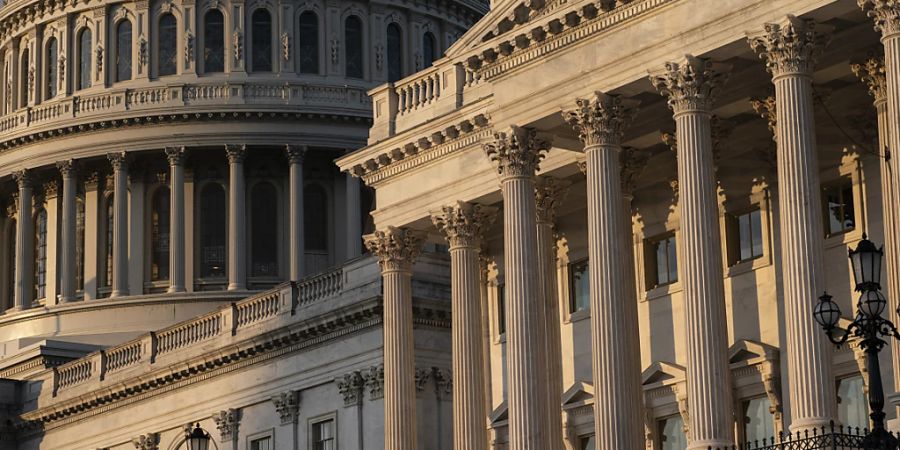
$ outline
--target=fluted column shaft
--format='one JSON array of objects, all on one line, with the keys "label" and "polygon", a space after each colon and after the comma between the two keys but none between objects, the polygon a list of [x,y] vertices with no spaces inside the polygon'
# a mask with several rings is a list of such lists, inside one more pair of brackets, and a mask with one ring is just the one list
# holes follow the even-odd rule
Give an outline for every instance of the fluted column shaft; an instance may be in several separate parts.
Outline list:
[{"label": "fluted column shaft", "polygon": [[812,91],[812,73],[816,56],[827,42],[827,36],[816,32],[814,22],[789,16],[784,22],[766,24],[764,32],[750,38],[750,45],[765,59],[775,87],[775,136],[777,147],[778,192],[780,209],[779,220],[781,242],[786,338],[786,348],[792,432],[828,425],[835,416],[836,397],[832,364],[832,348],[825,335],[814,321],[813,310],[816,299],[825,289],[824,252],[823,243],[824,233]]},{"label": "fluted column shaft", "polygon": [[441,212],[432,214],[432,221],[447,239],[450,245],[452,313],[453,318],[452,337],[453,409],[453,449],[458,450],[488,450],[488,440],[485,419],[487,415],[485,407],[484,362],[483,353],[479,249],[483,230],[491,225],[496,209],[463,203],[444,207]]},{"label": "fluted column shaft", "polygon": [[[900,324],[900,316],[896,313],[900,302],[900,242],[900,195],[900,167],[896,162],[900,154],[900,83],[900,2],[893,0],[882,1],[872,0],[858,0],[859,5],[874,19],[876,30],[881,33],[881,39],[884,49],[884,57],[880,75],[884,79],[881,91],[884,100],[880,102],[877,94],[875,103],[878,111],[880,153],[884,156],[890,154],[889,160],[885,157],[881,157],[882,191],[882,200],[884,208],[885,247],[889,308],[891,319],[895,324]],[[894,392],[900,392],[900,342],[892,338],[891,343],[893,367]],[[900,415],[900,404],[895,404],[896,412]]]},{"label": "fluted column shaft", "polygon": [[595,448],[606,450],[642,447],[642,422],[635,420],[634,409],[641,395],[638,377],[634,377],[639,355],[631,355],[633,334],[637,332],[637,317],[628,315],[628,285],[633,283],[624,264],[626,256],[620,161],[622,134],[634,116],[636,103],[598,92],[590,99],[577,99],[577,109],[565,114],[566,119],[577,130],[584,144],[587,204],[589,275],[594,396]]},{"label": "fluted column shaft", "polygon": [[535,132],[514,126],[508,133],[498,133],[492,143],[486,144],[485,148],[491,158],[499,162],[501,186],[504,203],[504,260],[505,266],[507,361],[510,450],[546,450],[549,446],[547,431],[550,426],[547,420],[547,395],[543,395],[542,374],[546,371],[545,362],[546,342],[543,334],[543,296],[538,280],[543,274],[538,272],[539,264],[537,251],[535,186],[533,178],[543,151],[550,146],[535,137]]},{"label": "fluted column shaft", "polygon": [[114,183],[113,206],[114,213],[113,222],[113,269],[111,298],[129,295],[128,282],[128,247],[129,243],[128,234],[128,170],[125,152],[108,154],[114,173]]},{"label": "fluted column shaft", "polygon": [[185,182],[184,167],[185,147],[172,147],[165,149],[170,168],[170,228],[169,251],[169,285],[168,292],[172,293],[185,292],[185,211],[184,186]]},{"label": "fluted column shaft", "polygon": [[677,164],[681,229],[679,268],[678,273],[684,290],[688,400],[690,423],[688,440],[690,449],[733,446],[733,417],[728,358],[728,339],[716,184],[711,129],[711,110],[716,91],[724,81],[725,66],[715,67],[710,61],[689,56],[680,62],[667,64],[666,70],[652,79],[657,88],[669,98],[669,106],[674,112],[678,152]]},{"label": "fluted column shaft", "polygon": [[290,281],[298,281],[304,276],[304,264],[305,252],[304,233],[303,174],[303,160],[306,150],[305,146],[286,145],[285,151],[289,164],[290,170],[289,174],[290,202],[289,214],[290,230]]},{"label": "fluted column shaft", "polygon": [[233,291],[246,289],[246,214],[245,210],[246,198],[245,190],[244,161],[246,154],[246,145],[226,145],[226,152],[229,162],[229,219],[228,285],[227,290]]},{"label": "fluted column shaft", "polygon": [[33,189],[30,171],[25,170],[14,173],[18,188],[18,219],[16,223],[15,262],[14,297],[14,308],[20,310],[31,308],[33,290],[30,283],[33,261],[30,242],[33,242],[33,217],[32,213]]},{"label": "fluted column shaft", "polygon": [[60,258],[60,299],[62,303],[74,301],[76,288],[75,283],[76,250],[75,246],[76,236],[76,176],[73,160],[57,162],[57,166],[62,176],[62,204]]},{"label": "fluted column shaft", "polygon": [[559,303],[557,292],[556,250],[554,227],[557,207],[567,193],[568,183],[549,177],[540,177],[536,189],[537,225],[536,229],[539,282],[543,299],[543,332],[546,348],[546,370],[544,374],[546,386],[543,390],[547,396],[549,429],[548,433],[549,450],[559,450],[564,449],[561,401],[563,392],[562,366],[561,325]]},{"label": "fluted column shaft", "polygon": [[385,230],[366,236],[366,244],[370,252],[379,258],[383,276],[384,352],[384,449],[417,450],[417,431],[412,294],[411,280],[413,263],[421,250],[422,236],[409,230],[390,227]]}]

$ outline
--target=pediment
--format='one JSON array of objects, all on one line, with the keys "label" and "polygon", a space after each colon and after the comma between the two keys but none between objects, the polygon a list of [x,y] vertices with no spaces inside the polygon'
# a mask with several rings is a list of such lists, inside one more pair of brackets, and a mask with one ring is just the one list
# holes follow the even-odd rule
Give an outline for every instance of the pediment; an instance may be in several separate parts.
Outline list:
[{"label": "pediment", "polygon": [[507,401],[503,401],[497,408],[493,410],[489,416],[490,422],[493,425],[503,422],[508,421],[508,405]]},{"label": "pediment", "polygon": [[656,384],[667,385],[685,380],[685,368],[677,364],[660,361],[654,363],[642,372],[642,385],[646,386]]},{"label": "pediment", "polygon": [[594,389],[592,384],[584,382],[577,382],[565,392],[562,397],[562,402],[563,408],[581,406],[589,403],[593,403],[594,395]]},{"label": "pediment", "polygon": [[755,341],[749,340],[738,340],[729,350],[729,363],[733,365],[743,363],[757,363],[763,361],[774,361],[779,359],[779,350],[773,346]]}]

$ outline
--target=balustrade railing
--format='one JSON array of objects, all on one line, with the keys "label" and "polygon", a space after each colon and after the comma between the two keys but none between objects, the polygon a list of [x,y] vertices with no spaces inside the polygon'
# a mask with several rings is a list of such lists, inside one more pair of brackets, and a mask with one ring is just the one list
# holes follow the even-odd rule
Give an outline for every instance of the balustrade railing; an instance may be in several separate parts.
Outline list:
[{"label": "balustrade railing", "polygon": [[402,84],[396,86],[395,90],[398,97],[398,115],[410,113],[437,100],[441,94],[440,78],[436,67],[433,69],[420,74],[415,78]]},{"label": "balustrade railing", "polygon": [[301,281],[299,285],[299,303],[301,305],[315,302],[339,294],[343,288],[343,268],[339,268],[319,274]]},{"label": "balustrade railing", "polygon": [[91,379],[93,362],[92,358],[84,358],[60,366],[55,370],[56,380],[56,387],[57,391],[61,390],[86,381]]},{"label": "balustrade railing", "polygon": [[[894,438],[894,444],[885,444],[884,440],[876,439],[865,429],[837,426],[832,422],[829,426],[793,433],[783,433],[778,436],[722,449],[718,448],[714,450],[900,450],[896,442],[897,436],[891,434]],[[708,450],[713,450],[711,446]]]},{"label": "balustrade railing", "polygon": [[269,294],[237,304],[235,308],[237,315],[237,328],[260,321],[273,316],[277,314],[280,298],[280,293],[276,291]]},{"label": "balustrade railing", "polygon": [[106,356],[106,370],[112,372],[139,362],[141,358],[143,346],[143,341],[135,341],[111,349],[105,352]]},{"label": "balustrade railing", "polygon": [[221,311],[217,313],[166,329],[157,333],[157,352],[161,355],[214,337],[219,334],[222,328],[222,316]]}]

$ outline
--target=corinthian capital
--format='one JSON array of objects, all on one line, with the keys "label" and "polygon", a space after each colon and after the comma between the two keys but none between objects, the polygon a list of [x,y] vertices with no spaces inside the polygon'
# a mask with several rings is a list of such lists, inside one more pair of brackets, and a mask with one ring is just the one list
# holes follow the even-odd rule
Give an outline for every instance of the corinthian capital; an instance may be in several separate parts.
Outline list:
[{"label": "corinthian capital", "polygon": [[184,164],[186,153],[184,146],[180,146],[176,147],[165,147],[165,154],[170,165],[171,166],[180,166]]},{"label": "corinthian capital", "polygon": [[538,177],[535,187],[537,222],[551,225],[555,222],[557,209],[568,193],[570,182],[547,176]]},{"label": "corinthian capital", "polygon": [[108,153],[107,156],[108,160],[109,160],[114,171],[127,170],[127,155],[125,151],[121,152]]},{"label": "corinthian capital", "polygon": [[777,113],[777,104],[774,96],[769,96],[762,99],[752,99],[750,102],[754,111],[767,121],[768,127],[772,134],[774,140],[776,139]]},{"label": "corinthian capital", "polygon": [[651,155],[649,151],[633,148],[627,148],[622,152],[621,161],[621,182],[623,194],[628,195],[633,194],[635,188],[638,180],[646,167]]},{"label": "corinthian capital", "polygon": [[597,91],[592,98],[584,99],[576,99],[576,108],[562,113],[564,118],[579,134],[579,138],[587,146],[605,144],[620,145],[625,130],[636,114],[638,102],[634,100],[624,99],[619,96],[610,95]]},{"label": "corinthian capital", "polygon": [[886,78],[884,60],[883,56],[871,56],[863,62],[851,64],[851,69],[860,80],[867,85],[870,95],[873,96],[875,103],[886,101]]},{"label": "corinthian capital", "polygon": [[447,239],[451,247],[469,247],[478,248],[484,233],[493,223],[496,217],[497,208],[464,202],[458,202],[453,205],[443,206],[439,212],[434,212],[431,216],[433,224]]},{"label": "corinthian capital", "polygon": [[538,137],[533,129],[512,126],[505,132],[496,132],[492,141],[484,144],[483,148],[490,159],[498,165],[498,171],[502,177],[532,177],[538,169],[540,161],[550,146],[546,140]]},{"label": "corinthian capital", "polygon": [[71,159],[67,159],[69,160],[57,161],[56,165],[61,174],[64,178],[70,177],[74,175],[76,171],[76,162]]},{"label": "corinthian capital", "polygon": [[859,7],[863,9],[869,17],[873,19],[875,30],[881,33],[883,38],[887,38],[900,32],[900,1],[896,0],[857,0]]},{"label": "corinthian capital", "polygon": [[285,147],[285,154],[290,164],[302,164],[305,155],[308,149],[306,145],[300,145],[287,144]]},{"label": "corinthian capital", "polygon": [[23,169],[18,171],[13,172],[12,176],[16,182],[19,189],[27,188],[32,186],[32,180],[33,182],[31,171],[27,169]]},{"label": "corinthian capital", "polygon": [[230,164],[243,163],[247,153],[247,146],[243,144],[226,144],[225,149],[227,158]]},{"label": "corinthian capital", "polygon": [[730,65],[715,63],[708,59],[686,55],[683,59],[677,62],[668,62],[663,70],[650,74],[650,81],[661,95],[668,97],[668,105],[676,113],[691,111],[710,111],[712,107],[719,89],[727,81]]},{"label": "corinthian capital", "polygon": [[811,74],[816,60],[830,40],[830,35],[828,31],[817,30],[816,24],[813,20],[801,19],[789,14],[785,19],[778,23],[766,23],[763,31],[748,37],[750,46],[762,58],[766,60],[767,70],[774,76],[789,74]]},{"label": "corinthian capital", "polygon": [[394,270],[401,270],[410,271],[413,263],[420,253],[424,239],[422,233],[404,228],[388,227],[386,229],[364,236],[365,245],[369,252],[378,258],[383,271]]}]

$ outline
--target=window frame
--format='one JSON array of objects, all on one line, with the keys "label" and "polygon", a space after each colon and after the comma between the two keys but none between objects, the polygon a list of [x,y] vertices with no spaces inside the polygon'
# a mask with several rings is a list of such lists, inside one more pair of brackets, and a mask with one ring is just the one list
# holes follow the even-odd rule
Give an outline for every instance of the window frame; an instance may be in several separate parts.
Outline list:
[{"label": "window frame", "polygon": [[[51,100],[57,97],[62,91],[59,86],[60,76],[58,62],[59,54],[60,56],[61,40],[55,35],[49,35],[45,40],[42,53],[43,61],[43,66],[42,70],[43,74],[42,87],[42,96],[43,100]],[[56,47],[52,49],[55,54],[51,54],[51,45]]]},{"label": "window frame", "polygon": [[268,439],[270,444],[270,449],[273,450],[277,449],[275,440],[275,436],[274,429],[268,429],[252,434],[248,435],[246,438],[246,450],[252,450],[252,446],[254,442],[264,439]]},{"label": "window frame", "polygon": [[[589,261],[588,257],[584,257],[568,263],[567,272],[568,295],[567,298],[567,312],[570,321],[575,321],[590,317],[591,308],[590,307],[590,289],[589,284],[590,282]],[[575,277],[576,269],[582,266],[586,268],[584,275],[587,279],[588,287],[587,304],[586,308],[580,309],[575,308],[576,304],[576,290]]]},{"label": "window frame", "polygon": [[[161,77],[175,76],[180,74],[180,41],[181,43],[180,17],[174,11],[163,11],[155,18],[155,27],[156,35],[153,41],[154,53],[153,58],[155,77]],[[173,50],[174,58],[172,72],[162,73],[163,66],[161,57],[163,45],[163,27],[162,20],[167,17],[171,17],[174,22],[174,34],[172,37]]]},{"label": "window frame", "polygon": [[[276,25],[275,14],[265,6],[259,6],[250,11],[249,18],[248,36],[245,43],[249,56],[249,63],[248,72],[270,74],[276,72],[276,63],[278,60],[276,53],[276,40],[275,36],[276,30]],[[257,35],[255,16],[259,13],[264,13],[268,14],[269,26],[268,40],[269,50],[269,67],[266,69],[260,69],[256,67],[257,63],[256,59],[260,54],[255,47]]]},{"label": "window frame", "polygon": [[[211,75],[228,73],[228,38],[227,34],[228,22],[226,18],[225,12],[218,8],[209,8],[204,11],[200,17],[200,27],[197,28],[200,35],[199,49],[200,51],[199,59],[200,63],[200,73],[204,75]],[[208,66],[207,53],[208,40],[207,25],[209,17],[213,13],[218,13],[222,18],[222,65],[221,70],[210,70]]]},{"label": "window frame", "polygon": [[[112,36],[113,46],[112,56],[113,58],[113,70],[110,71],[113,83],[121,83],[134,80],[135,75],[134,58],[134,23],[127,15],[114,23]],[[129,39],[129,44],[127,49],[127,53],[121,53],[120,48],[121,44],[120,39],[120,27],[127,22],[130,28]],[[128,58],[129,72],[128,78],[120,78],[120,57],[125,56],[126,54]]]},{"label": "window frame", "polygon": [[337,410],[323,414],[308,419],[307,431],[308,437],[308,448],[312,450],[315,448],[314,434],[315,426],[324,422],[332,421],[333,425],[334,436],[333,441],[334,445],[333,446],[335,450],[339,449],[339,426]]},{"label": "window frame", "polygon": [[[76,50],[74,55],[77,60],[73,68],[75,84],[75,91],[85,90],[91,88],[93,84],[93,74],[92,70],[93,64],[93,59],[94,31],[88,26],[82,26],[77,29],[75,33],[75,44]],[[87,83],[83,84],[85,73],[84,69],[85,57],[84,48],[87,47]],[[87,46],[84,45],[83,38],[88,33],[88,39]]]},{"label": "window frame", "polygon": [[54,276],[53,271],[48,270],[49,254],[48,242],[49,236],[49,218],[47,209],[48,205],[41,204],[34,209],[33,216],[33,235],[32,256],[33,260],[32,275],[33,294],[32,302],[37,302],[46,301],[47,276]]},{"label": "window frame", "polygon": [[[296,37],[296,48],[295,53],[296,61],[296,65],[295,69],[298,74],[305,75],[321,75],[323,66],[321,45],[324,40],[321,35],[323,29],[320,14],[314,9],[307,8],[299,11],[296,21],[297,28]],[[301,21],[305,17],[313,16],[315,25],[315,45],[311,46],[314,50],[315,70],[308,71],[304,71],[304,67],[302,64],[302,49],[304,41],[303,28]]]},{"label": "window frame", "polygon": [[[859,228],[859,218],[857,212],[856,190],[854,186],[853,178],[849,176],[843,175],[831,180],[820,183],[821,201],[824,237],[827,240],[843,235],[849,234]],[[852,207],[853,219],[853,226],[848,228],[841,225],[841,229],[837,231],[832,231],[830,225],[830,214],[826,194],[829,190],[836,188],[841,202],[841,215],[844,216],[846,212],[847,199],[844,198],[844,193],[848,188],[850,192],[850,196],[849,200]]]},{"label": "window frame", "polygon": [[[669,288],[679,283],[681,279],[680,274],[680,260],[679,256],[680,250],[678,243],[677,233],[673,230],[665,232],[647,237],[643,239],[644,271],[644,289],[647,293]],[[670,240],[674,241],[675,259],[675,279],[663,283],[659,281],[658,266],[658,261],[656,253],[656,245],[661,242]],[[667,269],[671,270],[667,262]]]},{"label": "window frame", "polygon": [[32,91],[29,87],[28,79],[33,57],[28,44],[27,41],[20,51],[18,57],[19,80],[18,84],[19,92],[18,104],[16,109],[21,109],[27,107],[33,95]]}]

